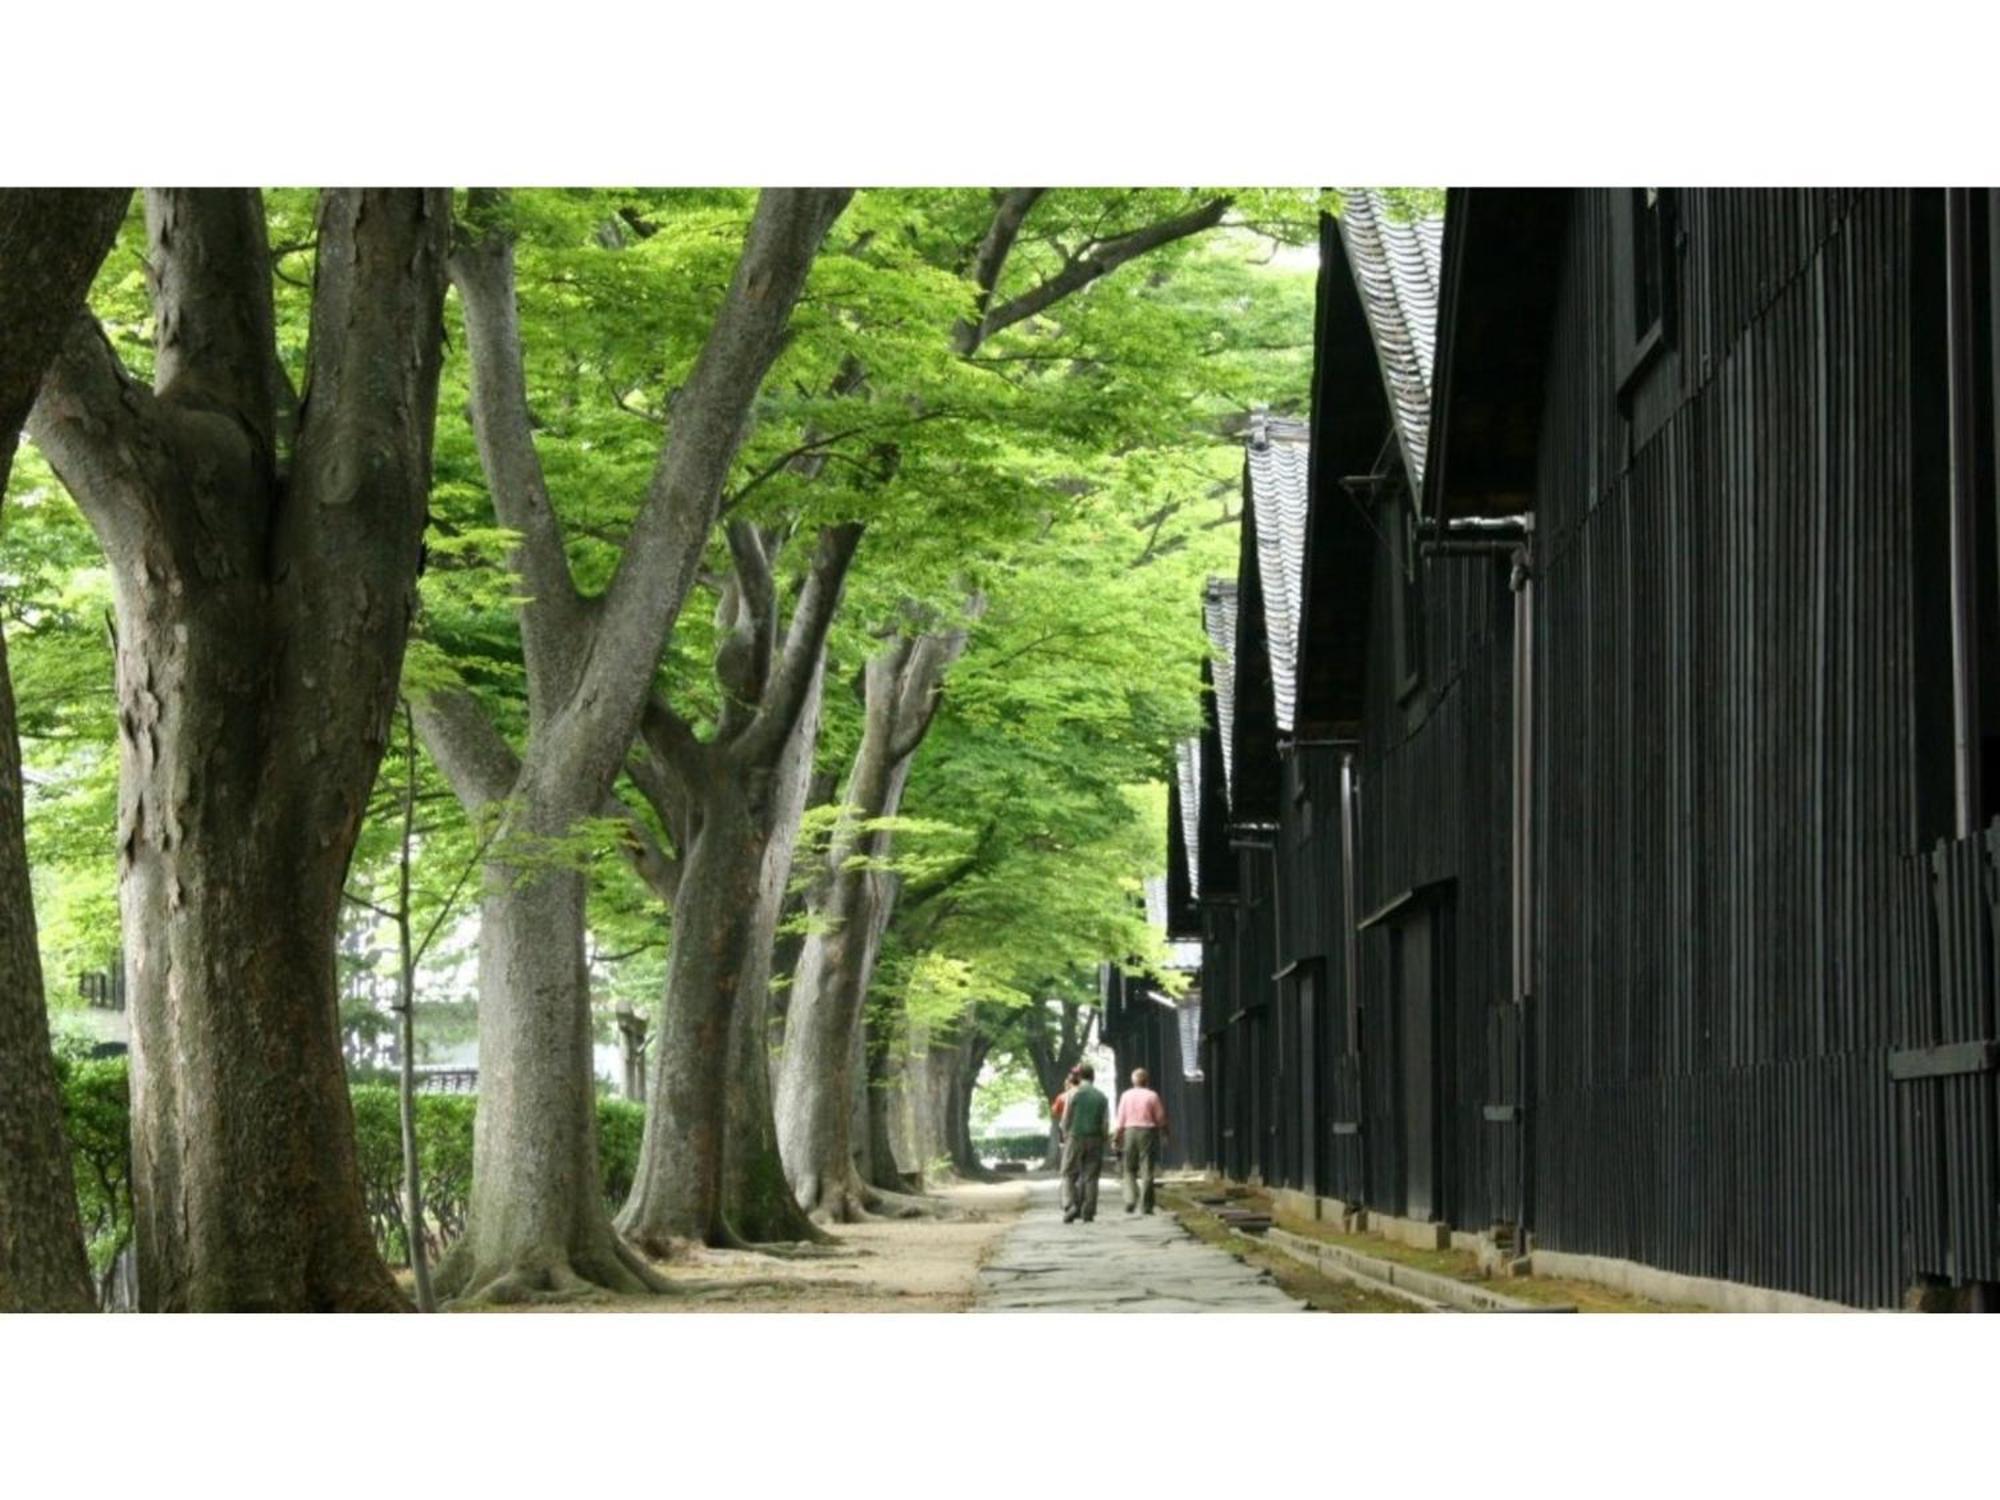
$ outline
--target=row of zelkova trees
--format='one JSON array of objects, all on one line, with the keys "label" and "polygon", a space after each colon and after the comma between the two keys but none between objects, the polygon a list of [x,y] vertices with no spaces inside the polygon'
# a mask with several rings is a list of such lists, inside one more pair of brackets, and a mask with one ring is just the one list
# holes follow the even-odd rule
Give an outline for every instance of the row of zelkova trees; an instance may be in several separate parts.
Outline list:
[{"label": "row of zelkova trees", "polygon": [[[0,575],[22,691],[0,694],[0,1307],[84,1307],[90,1298],[52,1072],[43,974],[120,935],[132,1018],[134,1199],[142,1305],[158,1309],[394,1309],[406,1303],[370,1242],[360,1201],[338,1023],[336,936],[359,908],[436,934],[476,915],[480,1089],[469,1222],[437,1272],[438,1295],[476,1300],[665,1288],[651,1262],[685,1245],[810,1241],[824,1224],[905,1205],[887,1120],[897,1087],[920,1087],[932,1138],[959,1133],[995,1011],[1074,1020],[1096,957],[1155,953],[1133,893],[1161,849],[1161,773],[1201,654],[1190,581],[1234,549],[1234,414],[1303,397],[1311,315],[1304,273],[1271,266],[1273,245],[1309,234],[1314,196],[1263,190],[772,190],[764,191],[0,191],[0,454],[26,429],[0,534]],[[594,1134],[590,943],[663,965],[639,1181],[615,1220],[600,1197]],[[22,744],[37,788],[24,818]]]}]

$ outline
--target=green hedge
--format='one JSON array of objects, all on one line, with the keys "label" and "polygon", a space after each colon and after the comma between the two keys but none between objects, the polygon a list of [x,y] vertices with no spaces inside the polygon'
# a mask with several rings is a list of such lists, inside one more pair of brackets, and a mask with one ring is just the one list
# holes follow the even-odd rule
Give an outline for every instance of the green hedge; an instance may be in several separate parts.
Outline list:
[{"label": "green hedge", "polygon": [[1049,1136],[1046,1131],[1030,1133],[1012,1133],[974,1137],[973,1142],[975,1152],[982,1157],[1014,1161],[1041,1161],[1048,1150]]},{"label": "green hedge", "polygon": [[82,1224],[92,1271],[102,1288],[119,1253],[130,1243],[132,1233],[131,1162],[127,1063],[125,1058],[90,1059],[74,1046],[59,1047],[55,1058]]},{"label": "green hedge", "polygon": [[[94,1270],[102,1277],[131,1236],[129,1115],[127,1059],[90,1060],[71,1053],[57,1058],[83,1222]],[[416,1122],[424,1200],[426,1242],[434,1259],[463,1228],[471,1181],[476,1094],[419,1093],[416,1097]],[[363,1196],[378,1246],[391,1265],[408,1263],[408,1240],[402,1205],[403,1168],[398,1093],[393,1084],[361,1083],[351,1086]],[[620,1097],[598,1096],[599,1156],[605,1198],[614,1209],[627,1195],[635,1179],[644,1107]]]}]

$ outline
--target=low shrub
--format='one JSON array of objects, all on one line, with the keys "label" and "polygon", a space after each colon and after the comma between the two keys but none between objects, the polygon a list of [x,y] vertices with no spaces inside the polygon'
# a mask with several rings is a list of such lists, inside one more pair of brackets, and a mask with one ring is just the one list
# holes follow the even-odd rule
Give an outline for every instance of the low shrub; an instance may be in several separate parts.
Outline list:
[{"label": "low shrub", "polygon": [[973,1147],[978,1156],[1004,1161],[1039,1161],[1046,1155],[1050,1138],[1046,1131],[978,1136],[973,1139]]},{"label": "low shrub", "polygon": [[[471,1183],[475,1095],[458,1093],[418,1093],[414,1099],[426,1245],[434,1262],[445,1246],[463,1230]],[[392,1265],[408,1264],[409,1252],[403,1198],[404,1173],[398,1091],[394,1086],[364,1082],[349,1089],[355,1113],[357,1160],[364,1201],[379,1250]]]},{"label": "low shrub", "polygon": [[[124,1056],[93,1061],[72,1048],[56,1055],[83,1225],[93,1271],[102,1282],[132,1234],[128,1061]],[[418,1093],[415,1104],[426,1244],[434,1260],[464,1228],[471,1183],[476,1094]],[[356,1129],[357,1161],[365,1205],[379,1250],[392,1266],[408,1263],[408,1235],[403,1208],[403,1164],[398,1090],[392,1083],[364,1082],[350,1086]],[[635,1178],[644,1116],[642,1105],[620,1097],[600,1095],[597,1101],[601,1178],[606,1200],[614,1209],[628,1194]]]},{"label": "low shrub", "polygon": [[58,1046],[55,1060],[82,1226],[91,1270],[103,1299],[118,1256],[131,1241],[133,1229],[128,1074],[124,1056],[92,1060],[79,1046]]}]

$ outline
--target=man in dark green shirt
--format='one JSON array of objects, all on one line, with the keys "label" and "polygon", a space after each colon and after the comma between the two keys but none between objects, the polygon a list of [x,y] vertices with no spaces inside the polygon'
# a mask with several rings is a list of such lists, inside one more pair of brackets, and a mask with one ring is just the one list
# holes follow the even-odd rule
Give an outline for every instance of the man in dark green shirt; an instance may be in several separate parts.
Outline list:
[{"label": "man in dark green shirt", "polygon": [[1099,1181],[1110,1124],[1110,1105],[1107,1096],[1094,1086],[1094,1068],[1087,1062],[1077,1068],[1081,1081],[1065,1107],[1063,1119],[1067,1138],[1063,1161],[1063,1174],[1069,1188],[1067,1208],[1062,1219],[1066,1224],[1080,1217],[1087,1222],[1095,1220]]}]

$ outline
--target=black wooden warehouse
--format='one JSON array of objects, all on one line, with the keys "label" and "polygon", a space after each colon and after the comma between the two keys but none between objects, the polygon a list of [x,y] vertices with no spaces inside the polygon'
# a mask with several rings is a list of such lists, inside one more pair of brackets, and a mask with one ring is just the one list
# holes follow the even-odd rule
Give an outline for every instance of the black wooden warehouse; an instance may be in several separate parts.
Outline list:
[{"label": "black wooden warehouse", "polygon": [[[1197,982],[1178,1003],[1147,981],[1109,963],[1100,967],[1100,1038],[1113,1050],[1116,1078],[1113,1092],[1123,1092],[1135,1068],[1147,1069],[1151,1087],[1159,1093],[1169,1121],[1168,1138],[1161,1151],[1160,1164],[1166,1168],[1203,1167],[1210,1165],[1209,1108],[1199,1054],[1201,992]],[[1169,880],[1146,881],[1145,900],[1154,927],[1171,931]],[[1198,966],[1200,955],[1194,945],[1183,940],[1170,943],[1169,968]],[[1187,896],[1178,894],[1185,910]]]},{"label": "black wooden warehouse", "polygon": [[1202,939],[1201,1023],[1215,1156],[1222,1171],[1398,1217],[1860,1306],[1893,1305],[1926,1281],[1990,1296],[2000,1278],[1994,951],[2000,799],[2000,550],[1994,448],[2000,238],[1986,191],[1454,190],[1443,226],[1400,219],[1381,195],[1353,193],[1323,236],[1312,425],[1260,422],[1249,440],[1241,567],[1204,601],[1215,651],[1201,739],[1180,748],[1168,908],[1174,932]]}]

